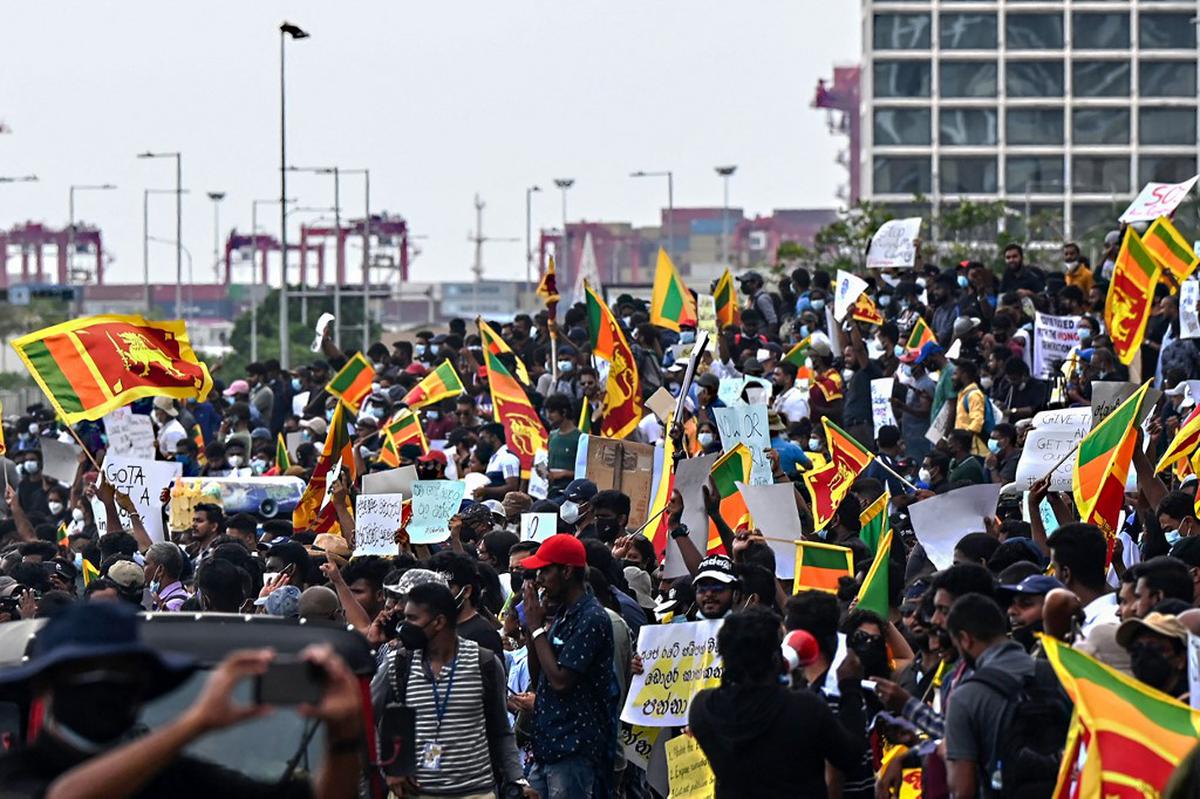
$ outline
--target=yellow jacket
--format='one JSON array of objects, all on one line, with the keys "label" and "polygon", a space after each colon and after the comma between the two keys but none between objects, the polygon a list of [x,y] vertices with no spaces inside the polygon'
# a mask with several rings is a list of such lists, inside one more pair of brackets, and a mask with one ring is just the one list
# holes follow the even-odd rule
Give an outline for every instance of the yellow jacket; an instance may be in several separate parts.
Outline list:
[{"label": "yellow jacket", "polygon": [[956,411],[954,429],[970,430],[975,435],[972,446],[972,454],[986,456],[988,451],[982,439],[985,422],[986,406],[987,398],[977,384],[971,383],[957,394],[955,407]]}]

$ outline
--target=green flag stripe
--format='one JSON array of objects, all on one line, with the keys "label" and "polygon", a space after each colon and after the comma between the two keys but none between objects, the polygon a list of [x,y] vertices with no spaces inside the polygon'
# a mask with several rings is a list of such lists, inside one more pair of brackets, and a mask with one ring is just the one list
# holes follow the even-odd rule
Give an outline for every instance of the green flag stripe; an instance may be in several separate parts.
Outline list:
[{"label": "green flag stripe", "polygon": [[1186,706],[1174,706],[1162,701],[1157,701],[1146,694],[1128,686],[1085,656],[1066,646],[1060,646],[1055,648],[1067,670],[1079,680],[1086,680],[1116,695],[1121,699],[1137,707],[1151,723],[1181,735],[1196,736],[1196,730],[1191,721],[1192,711]]},{"label": "green flag stripe", "polygon": [[1132,428],[1136,420],[1138,405],[1135,401],[1142,392],[1138,391],[1124,402],[1081,442],[1079,459],[1081,463],[1086,463],[1109,452],[1118,446],[1126,433]]},{"label": "green flag stripe", "polygon": [[744,462],[744,455],[734,454],[715,465],[711,473],[715,486],[721,498],[727,498],[737,492],[736,481],[745,482],[748,478],[748,471]]},{"label": "green flag stripe", "polygon": [[724,280],[719,286],[716,294],[714,298],[716,307],[721,308],[730,302],[729,290],[731,286],[730,282]]},{"label": "green flag stripe", "polygon": [[596,302],[590,292],[588,292],[586,305],[590,337],[590,343],[593,349],[598,346],[600,332],[604,326],[604,322],[603,311]]},{"label": "green flag stripe", "polygon": [[80,412],[85,409],[70,380],[60,368],[43,341],[38,340],[25,345],[24,352],[33,368],[41,378],[47,390],[63,410],[68,413]]},{"label": "green flag stripe", "polygon": [[803,554],[803,566],[837,570],[848,573],[846,552],[842,550],[832,550],[814,546],[805,546]]},{"label": "green flag stripe", "polygon": [[1130,246],[1127,248],[1129,259],[1147,279],[1153,277],[1157,269],[1157,263],[1152,254],[1139,239],[1134,238],[1129,241]]},{"label": "green flag stripe", "polygon": [[865,525],[861,529],[859,534],[861,539],[870,549],[874,554],[884,529],[884,513],[878,514]]},{"label": "green flag stripe", "polygon": [[1159,226],[1153,233],[1153,238],[1157,241],[1161,242],[1164,246],[1174,258],[1186,264],[1190,264],[1195,258],[1194,254],[1188,249],[1186,245],[1171,235],[1169,231],[1163,226]]},{"label": "green flag stripe", "polygon": [[683,311],[683,302],[680,292],[680,288],[676,280],[671,279],[668,283],[660,312],[665,318],[678,320]]},{"label": "green flag stripe", "polygon": [[359,376],[363,374],[367,366],[361,359],[355,358],[349,361],[346,366],[334,379],[329,386],[341,393],[348,391],[355,383]]}]

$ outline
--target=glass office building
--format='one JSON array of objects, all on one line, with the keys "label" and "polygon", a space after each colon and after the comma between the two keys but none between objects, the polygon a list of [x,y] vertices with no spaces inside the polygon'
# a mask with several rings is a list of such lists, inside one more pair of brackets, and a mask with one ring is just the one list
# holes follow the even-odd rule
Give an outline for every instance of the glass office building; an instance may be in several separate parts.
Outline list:
[{"label": "glass office building", "polygon": [[863,128],[864,142],[863,197],[905,207],[919,193],[935,205],[963,198],[985,200],[1003,199],[1013,212],[1010,230],[1028,218],[1049,220],[1045,238],[1080,237],[1100,227],[1115,227],[1114,205],[1123,207],[1146,181],[1179,182],[1197,173],[1197,3],[1174,0],[993,0],[864,0]]}]

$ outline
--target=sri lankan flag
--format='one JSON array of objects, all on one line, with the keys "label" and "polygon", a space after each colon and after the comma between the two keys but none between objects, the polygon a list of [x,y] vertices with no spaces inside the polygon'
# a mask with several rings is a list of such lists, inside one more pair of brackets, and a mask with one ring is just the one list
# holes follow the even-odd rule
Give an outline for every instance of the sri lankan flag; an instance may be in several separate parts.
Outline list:
[{"label": "sri lankan flag", "polygon": [[[1172,275],[1176,284],[1181,283],[1193,273],[1200,261],[1187,241],[1166,217],[1159,216],[1150,226],[1141,241],[1163,268]],[[1172,285],[1173,292],[1177,289]]]},{"label": "sri lankan flag", "polygon": [[400,466],[400,458],[398,448],[393,438],[385,435],[381,442],[379,453],[377,457],[379,462],[391,468],[396,468]]},{"label": "sri lankan flag", "polygon": [[450,397],[456,396],[463,392],[463,385],[451,362],[447,359],[429,373],[412,389],[403,398],[402,403],[414,410]]},{"label": "sri lankan flag", "polygon": [[650,308],[650,323],[679,333],[681,326],[695,327],[697,323],[697,312],[695,299],[683,282],[665,249],[659,247]]},{"label": "sri lankan flag", "polygon": [[[193,424],[191,437],[197,448],[197,459],[200,466],[207,466],[207,461],[205,450],[206,446],[202,430],[198,424]],[[2,449],[0,449],[0,454],[2,454]]]},{"label": "sri lankan flag", "polygon": [[640,381],[636,364],[631,350],[611,311],[589,285],[585,282],[585,287],[588,320],[593,354],[609,362],[610,366],[607,381],[604,417],[601,424],[601,436],[619,439],[624,438],[636,428],[642,417],[642,401]]},{"label": "sri lankan flag", "polygon": [[483,346],[489,349],[493,354],[498,355],[506,353],[512,356],[517,378],[526,386],[531,385],[531,380],[526,367],[522,360],[494,330],[488,323],[481,318],[476,319],[480,333]]},{"label": "sri lankan flag", "polygon": [[826,439],[830,455],[830,463],[802,475],[809,493],[815,531],[824,529],[832,519],[841,503],[859,475],[870,463],[874,455],[824,416],[823,421]]},{"label": "sri lankan flag", "polygon": [[536,289],[536,294],[545,302],[549,314],[552,321],[556,316],[556,306],[560,299],[556,283],[555,261],[554,257],[550,255],[547,267]]},{"label": "sri lankan flag", "polygon": [[493,406],[494,419],[504,425],[507,447],[520,461],[522,472],[527,473],[532,467],[535,454],[539,449],[547,448],[548,434],[540,418],[532,407],[523,388],[507,370],[496,354],[485,348],[483,352]]},{"label": "sri lankan flag", "polygon": [[[1043,649],[1063,688],[1075,706],[1074,725],[1066,755],[1073,762],[1064,764],[1054,796],[1067,796],[1071,782],[1078,782],[1077,796],[1116,797],[1157,797],[1180,762],[1196,745],[1200,732],[1200,713],[1187,705],[1048,636],[1041,636]],[[1080,743],[1085,743],[1087,752],[1081,768],[1076,770],[1079,758],[1070,756]]]},{"label": "sri lankan flag", "polygon": [[932,330],[922,317],[918,316],[907,341],[905,344],[905,349],[910,351],[919,350],[927,343],[936,342],[936,338]]},{"label": "sri lankan flag", "polygon": [[1200,404],[1198,404],[1181,424],[1172,441],[1156,466],[1156,473],[1160,472],[1179,461],[1185,460],[1200,444]]},{"label": "sri lankan flag", "polygon": [[1082,439],[1076,452],[1072,484],[1075,502],[1082,521],[1097,525],[1108,536],[1110,553],[1119,515],[1124,499],[1124,488],[1136,442],[1135,430],[1139,413],[1149,385],[1149,380],[1103,420]]},{"label": "sri lankan flag", "polygon": [[859,537],[868,546],[872,553],[878,552],[879,543],[890,528],[888,509],[890,501],[890,493],[886,490],[874,502],[861,512]]},{"label": "sri lankan flag", "polygon": [[714,288],[714,297],[718,324],[721,329],[737,324],[738,316],[737,306],[738,302],[737,294],[732,275],[727,267]]},{"label": "sri lankan flag", "polygon": [[416,413],[409,409],[401,409],[384,428],[385,437],[391,440],[397,451],[402,446],[410,443],[419,445],[424,453],[429,451],[428,443]]},{"label": "sri lankan flag", "polygon": [[812,338],[810,334],[792,347],[784,356],[781,360],[791,363],[799,368],[805,368],[805,362],[812,345]]},{"label": "sri lankan flag", "polygon": [[82,575],[85,589],[92,580],[100,576],[99,569],[89,560],[85,558],[82,562]]},{"label": "sri lankan flag", "polygon": [[291,462],[284,437],[281,431],[277,436],[275,460],[276,469],[279,474],[283,474],[287,469],[291,467]]},{"label": "sri lankan flag", "polygon": [[69,549],[69,540],[67,523],[64,519],[58,526],[56,530],[56,543],[61,547],[65,549]]},{"label": "sri lankan flag", "polygon": [[858,296],[852,305],[850,310],[852,319],[875,325],[882,325],[885,321],[876,306],[873,300],[864,292]]},{"label": "sri lankan flag", "polygon": [[581,401],[580,415],[577,426],[579,430],[586,434],[592,434],[593,416],[593,410],[590,402],[587,397],[583,397]]},{"label": "sri lankan flag", "polygon": [[28,334],[10,343],[66,424],[73,425],[81,421],[99,419],[110,411],[143,397],[166,396],[178,399],[195,398],[203,402],[213,385],[209,371],[193,352],[183,321],[147,321],[142,316],[102,315],[72,320]]},{"label": "sri lankan flag", "polygon": [[[737,485],[738,482],[749,483],[752,466],[752,453],[745,444],[740,442],[715,462],[710,470],[710,474],[719,497],[719,514],[732,531],[749,526],[750,518],[748,509]],[[715,524],[710,521],[708,546],[709,550],[721,545],[722,540]]]},{"label": "sri lankan flag", "polygon": [[355,353],[325,387],[328,393],[344,402],[356,415],[363,401],[370,393],[376,374],[374,369],[361,353]]},{"label": "sri lankan flag", "polygon": [[873,561],[860,587],[857,597],[856,609],[870,610],[878,614],[884,619],[888,619],[890,602],[889,577],[889,560],[893,534],[890,528],[884,530],[882,537],[878,540]]},{"label": "sri lankan flag", "polygon": [[353,481],[355,468],[352,442],[344,412],[345,404],[339,401],[330,422],[323,449],[307,485],[293,513],[293,529],[300,532],[315,527],[321,518],[321,506],[325,498],[328,476],[337,462],[341,461],[343,470],[348,470],[350,476]]},{"label": "sri lankan flag", "polygon": [[1158,260],[1145,245],[1135,229],[1129,227],[1115,263],[1114,272],[1105,303],[1105,321],[1116,354],[1123,365],[1130,364],[1141,346],[1153,302],[1154,290],[1160,275],[1161,267]]},{"label": "sri lankan flag", "polygon": [[836,594],[838,588],[838,579],[844,576],[853,576],[852,551],[846,547],[815,542],[799,541],[796,545],[796,553],[794,593],[809,590],[818,590]]},{"label": "sri lankan flag", "polygon": [[[665,550],[668,538],[669,517],[666,508],[672,497],[675,482],[674,467],[674,441],[670,435],[664,437],[663,462],[662,472],[647,515],[654,521],[643,529],[643,534],[651,540],[658,558],[661,559]],[[672,410],[666,421],[666,430],[672,429],[674,414]]]}]

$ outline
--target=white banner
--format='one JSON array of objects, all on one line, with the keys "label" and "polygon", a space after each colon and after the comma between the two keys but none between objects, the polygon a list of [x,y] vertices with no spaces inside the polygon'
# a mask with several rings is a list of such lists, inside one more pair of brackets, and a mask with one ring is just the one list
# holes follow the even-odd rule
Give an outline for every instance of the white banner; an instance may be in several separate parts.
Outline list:
[{"label": "white banner", "polygon": [[1067,357],[1072,349],[1079,347],[1080,341],[1077,327],[1080,320],[1079,316],[1054,316],[1035,313],[1032,372],[1034,377],[1044,379],[1050,377]]},{"label": "white banner", "polygon": [[156,453],[156,440],[150,416],[132,413],[128,406],[115,409],[106,415],[103,420],[108,444],[106,449],[107,453],[145,460],[154,460]]},{"label": "white banner", "polygon": [[[103,464],[103,479],[119,491],[129,495],[142,518],[142,523],[152,541],[158,542],[163,540],[162,503],[160,499],[162,491],[173,483],[182,472],[182,464],[174,462],[143,460],[116,455],[108,455]],[[106,514],[103,504],[98,498],[93,498],[92,503],[94,515],[100,536],[107,533]],[[118,513],[124,529],[130,529],[128,515],[118,506]]]},{"label": "white banner", "polygon": [[882,426],[897,426],[892,407],[891,400],[895,382],[895,378],[878,378],[870,381],[874,433],[877,438]]},{"label": "white banner", "polygon": [[354,556],[371,555],[394,556],[398,551],[395,535],[401,524],[403,495],[399,493],[365,493],[357,495],[355,505],[355,543]]},{"label": "white banner", "polygon": [[850,308],[860,295],[867,289],[868,285],[864,279],[852,273],[842,270],[838,270],[833,309],[834,318],[839,322],[844,320]]},{"label": "white banner", "polygon": [[621,720],[632,724],[653,727],[677,727],[687,725],[687,713],[692,697],[701,690],[719,685],[722,672],[721,661],[715,644],[722,619],[663,625],[643,625],[635,648],[643,663],[643,672],[632,677]]},{"label": "white banner", "polygon": [[1135,199],[1119,218],[1119,222],[1126,223],[1144,221],[1152,221],[1160,216],[1169,216],[1186,198],[1200,176],[1196,176],[1177,184],[1151,182],[1146,184]]},{"label": "white banner", "polygon": [[1195,338],[1200,338],[1200,280],[1194,277],[1186,280],[1181,284],[1179,298],[1180,338],[1184,339]]},{"label": "white banner", "polygon": [[915,260],[915,241],[920,235],[921,217],[890,220],[881,225],[870,241],[866,258],[866,267],[871,268],[913,267]]}]

